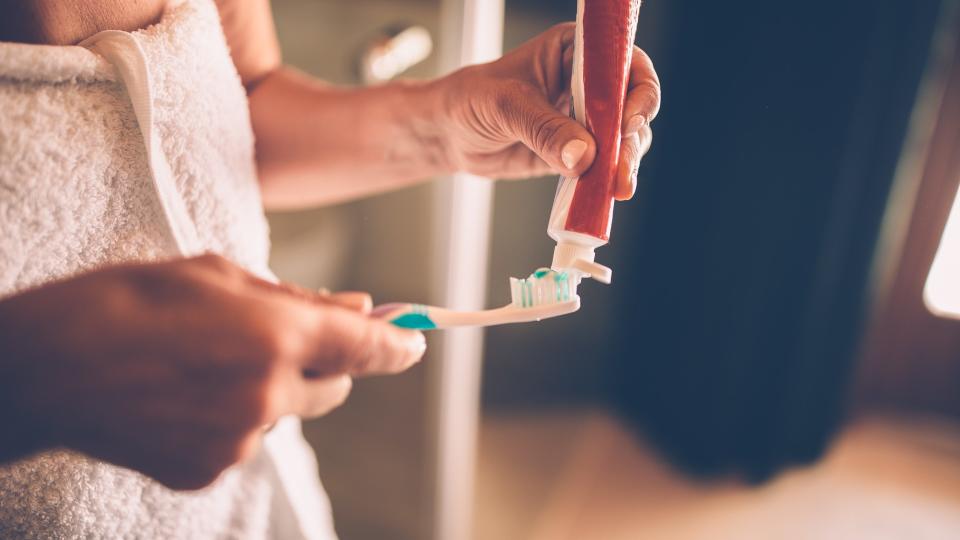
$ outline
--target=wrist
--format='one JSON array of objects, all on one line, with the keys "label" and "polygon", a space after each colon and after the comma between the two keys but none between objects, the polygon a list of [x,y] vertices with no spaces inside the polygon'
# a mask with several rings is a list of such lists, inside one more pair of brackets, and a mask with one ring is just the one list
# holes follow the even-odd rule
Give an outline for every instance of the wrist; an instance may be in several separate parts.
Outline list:
[{"label": "wrist", "polygon": [[404,81],[396,83],[403,86],[401,92],[405,97],[405,128],[407,139],[413,142],[417,153],[431,176],[448,175],[458,171],[450,146],[450,138],[447,130],[448,104],[450,97],[450,75],[436,79],[412,82]]}]

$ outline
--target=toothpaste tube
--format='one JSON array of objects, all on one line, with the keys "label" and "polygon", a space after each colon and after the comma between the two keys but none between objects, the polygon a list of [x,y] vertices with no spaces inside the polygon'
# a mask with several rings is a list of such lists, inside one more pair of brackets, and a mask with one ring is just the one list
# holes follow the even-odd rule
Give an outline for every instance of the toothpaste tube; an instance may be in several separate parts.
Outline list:
[{"label": "toothpaste tube", "polygon": [[620,144],[623,109],[627,89],[640,0],[579,0],[571,87],[574,115],[594,136],[597,149],[594,164],[579,178],[561,178],[556,194],[548,226],[548,235],[557,242],[552,265],[553,270],[568,272],[576,271],[582,276],[609,283],[612,270],[594,262],[594,250],[608,242],[611,224]]}]

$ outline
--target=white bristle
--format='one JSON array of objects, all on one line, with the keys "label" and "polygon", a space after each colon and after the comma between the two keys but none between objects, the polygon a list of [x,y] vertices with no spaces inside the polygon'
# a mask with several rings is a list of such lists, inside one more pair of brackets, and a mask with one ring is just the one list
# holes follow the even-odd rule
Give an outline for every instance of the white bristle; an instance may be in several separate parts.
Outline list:
[{"label": "white bristle", "polygon": [[[517,307],[526,308],[569,301],[574,298],[575,292],[571,285],[571,281],[566,273],[559,273],[546,269],[541,269],[536,272],[526,279],[510,278],[512,305]],[[537,274],[541,274],[538,278]]]}]

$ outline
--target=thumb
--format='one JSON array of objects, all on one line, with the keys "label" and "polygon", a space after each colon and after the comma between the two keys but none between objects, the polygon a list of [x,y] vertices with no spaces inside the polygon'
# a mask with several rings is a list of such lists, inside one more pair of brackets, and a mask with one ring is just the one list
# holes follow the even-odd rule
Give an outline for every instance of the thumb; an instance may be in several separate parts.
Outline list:
[{"label": "thumb", "polygon": [[369,314],[373,305],[372,298],[369,293],[358,291],[347,291],[332,293],[325,289],[321,289],[318,293],[323,297],[325,302],[365,314]]},{"label": "thumb", "polygon": [[586,129],[575,120],[559,112],[556,108],[546,101],[540,93],[531,89],[516,92],[507,99],[502,100],[505,128],[508,132],[531,150],[556,171],[569,176],[578,176],[587,170],[594,160],[596,149],[594,139]]},{"label": "thumb", "polygon": [[317,313],[320,317],[313,327],[311,346],[304,359],[303,370],[316,378],[336,374],[345,374],[353,376],[394,373],[403,371],[421,359],[426,349],[426,344],[423,334],[417,331],[402,329],[385,322],[343,307],[329,305],[320,307]]}]

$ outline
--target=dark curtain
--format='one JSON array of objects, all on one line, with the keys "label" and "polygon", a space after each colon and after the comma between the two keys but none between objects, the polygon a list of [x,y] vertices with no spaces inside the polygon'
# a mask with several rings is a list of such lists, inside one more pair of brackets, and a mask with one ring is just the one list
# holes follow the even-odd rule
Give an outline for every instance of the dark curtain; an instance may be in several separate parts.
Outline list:
[{"label": "dark curtain", "polygon": [[867,278],[882,213],[928,56],[940,6],[937,1],[891,2],[725,2],[649,0],[643,9],[660,11],[658,66],[664,93],[662,113],[656,121],[654,149],[641,168],[639,201],[615,217],[613,239],[621,260],[616,262],[619,322],[615,347],[603,354],[619,411],[658,445],[666,457],[689,471],[705,474],[734,471],[759,480],[789,464],[817,458],[843,414],[843,406],[865,312]]}]

